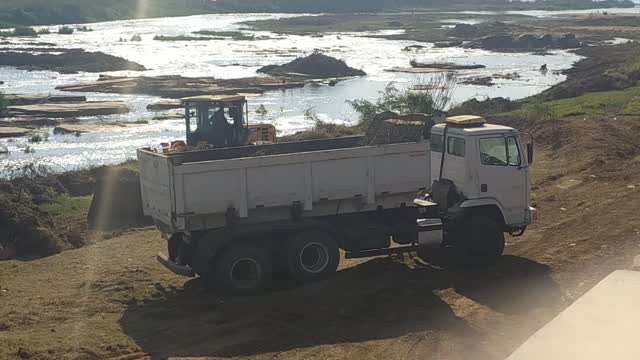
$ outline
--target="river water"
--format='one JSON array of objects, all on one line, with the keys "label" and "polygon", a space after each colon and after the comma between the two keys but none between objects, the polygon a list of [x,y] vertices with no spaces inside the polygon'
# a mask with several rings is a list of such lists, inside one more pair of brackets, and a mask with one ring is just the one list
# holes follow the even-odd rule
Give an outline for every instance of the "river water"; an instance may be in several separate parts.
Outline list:
[{"label": "river water", "polygon": [[[564,51],[553,51],[551,55],[509,54],[458,48],[437,49],[426,43],[427,48],[419,52],[402,52],[406,46],[420,44],[414,41],[396,41],[367,37],[362,33],[338,33],[315,37],[249,31],[239,23],[244,21],[299,16],[287,14],[229,14],[119,21],[90,24],[91,32],[77,32],[72,35],[45,34],[36,40],[14,39],[12,46],[17,48],[29,46],[29,42],[40,41],[55,43],[59,47],[82,48],[88,51],[100,51],[141,63],[150,70],[143,72],[113,72],[108,75],[180,75],[192,77],[205,76],[231,78],[255,76],[257,68],[270,64],[281,64],[318,49],[329,55],[345,60],[349,66],[365,70],[368,76],[339,82],[335,87],[313,84],[297,89],[272,91],[249,99],[251,110],[263,104],[269,113],[264,116],[251,116],[251,121],[270,122],[276,125],[280,134],[290,133],[313,126],[313,121],[304,115],[307,109],[312,109],[320,119],[331,122],[353,124],[358,118],[346,101],[361,98],[374,100],[391,80],[403,87],[412,86],[432,76],[389,72],[384,70],[394,67],[407,67],[411,58],[423,62],[453,62],[461,64],[484,64],[487,68],[461,74],[462,77],[518,72],[522,77],[516,80],[496,80],[493,87],[458,85],[453,101],[460,102],[473,97],[500,96],[518,99],[537,93],[565,79],[555,71],[569,68],[579,57]],[[0,156],[0,169],[34,161],[60,171],[83,167],[118,163],[135,157],[135,149],[142,146],[153,146],[165,141],[184,138],[184,128],[182,120],[153,121],[154,114],[146,110],[147,105],[160,99],[150,96],[87,93],[88,100],[121,100],[126,102],[132,111],[126,115],[81,119],[87,122],[150,120],[148,124],[132,128],[113,128],[80,135],[54,135],[52,129],[42,129],[49,134],[47,142],[31,143],[25,138],[0,140],[0,146],[8,149],[10,153]],[[63,75],[48,71],[23,71],[8,67],[0,67],[0,80],[5,81],[0,90],[6,93],[56,94],[58,85],[92,81],[99,75],[86,73]],[[157,35],[187,35],[200,30],[241,30],[262,38],[251,41],[217,40],[205,41],[169,42],[152,40]],[[141,42],[119,41],[135,35],[141,35]],[[547,64],[549,72],[542,75],[538,70],[542,64]]]}]

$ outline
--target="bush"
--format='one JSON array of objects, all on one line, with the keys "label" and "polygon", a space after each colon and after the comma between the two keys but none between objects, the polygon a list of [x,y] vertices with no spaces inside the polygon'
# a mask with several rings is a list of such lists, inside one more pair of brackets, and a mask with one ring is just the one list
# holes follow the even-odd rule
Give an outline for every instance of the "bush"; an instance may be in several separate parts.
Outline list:
[{"label": "bush", "polygon": [[347,101],[360,115],[359,126],[367,127],[376,115],[386,111],[390,111],[402,114],[417,113],[432,114],[436,112],[443,111],[450,105],[453,94],[457,85],[457,77],[452,73],[443,73],[435,75],[426,81],[420,81],[410,88],[402,90],[398,88],[396,82],[391,82],[386,86],[384,91],[380,92],[380,96],[375,103],[368,100],[363,99]]},{"label": "bush", "polygon": [[34,143],[38,143],[43,141],[43,139],[42,135],[38,134],[34,134],[29,138],[29,142]]},{"label": "bush", "polygon": [[69,35],[73,34],[74,33],[74,29],[68,26],[64,26],[58,29],[58,34]]},{"label": "bush", "polygon": [[37,36],[37,32],[31,27],[17,26],[10,35],[13,36],[23,37],[32,36]]}]

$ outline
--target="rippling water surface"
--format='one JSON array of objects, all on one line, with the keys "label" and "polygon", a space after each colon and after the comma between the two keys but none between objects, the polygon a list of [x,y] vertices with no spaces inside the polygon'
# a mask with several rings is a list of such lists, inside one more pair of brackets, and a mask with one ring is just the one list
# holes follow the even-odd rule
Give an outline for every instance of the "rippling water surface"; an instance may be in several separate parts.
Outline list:
[{"label": "rippling water surface", "polygon": [[[209,76],[228,78],[256,76],[256,70],[263,65],[284,63],[318,49],[329,55],[345,60],[349,66],[362,69],[369,74],[365,77],[342,81],[334,87],[318,84],[309,84],[303,88],[273,91],[249,99],[251,110],[263,104],[269,113],[262,117],[252,116],[251,121],[273,122],[282,135],[312,126],[314,122],[303,115],[311,107],[322,120],[340,123],[355,123],[357,116],[345,101],[361,98],[375,99],[388,82],[394,81],[403,87],[417,83],[431,75],[395,73],[384,71],[393,67],[407,67],[411,58],[423,62],[453,62],[463,64],[483,64],[488,68],[460,74],[463,76],[476,76],[518,72],[522,78],[515,80],[496,80],[493,87],[458,85],[454,102],[460,102],[471,97],[500,96],[516,99],[535,94],[563,80],[563,76],[553,71],[569,68],[580,57],[563,51],[554,51],[551,55],[509,54],[459,48],[437,49],[423,43],[427,48],[419,52],[406,52],[401,49],[418,42],[365,37],[363,33],[338,33],[315,37],[249,31],[240,23],[244,21],[299,16],[286,14],[229,14],[106,22],[87,25],[94,30],[70,35],[46,34],[35,40],[12,40],[15,47],[28,46],[31,41],[54,42],[58,47],[82,48],[88,51],[100,51],[141,63],[150,70],[143,72],[114,72],[109,75],[180,75],[192,77]],[[88,100],[123,100],[132,109],[129,114],[109,117],[81,119],[87,122],[149,120],[148,124],[133,128],[111,128],[81,135],[54,135],[52,129],[41,130],[49,133],[48,141],[34,144],[25,139],[0,139],[0,145],[9,149],[9,154],[0,156],[0,166],[35,161],[62,169],[117,163],[135,156],[136,148],[184,137],[183,123],[179,120],[158,121],[150,120],[155,115],[146,110],[147,105],[159,99],[151,96],[87,93]],[[86,73],[67,75],[46,71],[27,72],[0,66],[1,92],[13,93],[54,94],[56,85],[94,81],[99,75]],[[259,40],[247,41],[222,40],[165,42],[153,40],[156,35],[174,36],[187,35],[200,30],[240,30],[255,35]],[[544,75],[537,70],[545,63],[551,71]],[[127,41],[135,35],[141,35],[142,42]],[[24,153],[26,147],[35,152]]]}]

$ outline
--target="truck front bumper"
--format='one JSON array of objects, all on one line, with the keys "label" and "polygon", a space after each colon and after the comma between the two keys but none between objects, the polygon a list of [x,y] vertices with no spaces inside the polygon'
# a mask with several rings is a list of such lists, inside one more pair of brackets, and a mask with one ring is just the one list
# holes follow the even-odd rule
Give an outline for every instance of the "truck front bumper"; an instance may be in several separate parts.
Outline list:
[{"label": "truck front bumper", "polygon": [[187,277],[195,277],[195,273],[191,267],[184,265],[180,265],[170,260],[168,256],[160,252],[159,251],[156,258],[158,262],[171,271],[175,274]]}]

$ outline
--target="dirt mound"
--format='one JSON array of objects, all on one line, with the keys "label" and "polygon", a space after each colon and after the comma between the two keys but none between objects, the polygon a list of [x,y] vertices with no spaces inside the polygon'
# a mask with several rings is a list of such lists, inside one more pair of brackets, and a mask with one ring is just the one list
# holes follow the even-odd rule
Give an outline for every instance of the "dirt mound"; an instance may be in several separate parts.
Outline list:
[{"label": "dirt mound", "polygon": [[476,98],[472,98],[453,108],[449,112],[450,115],[455,115],[476,114],[481,115],[498,113],[512,111],[517,109],[521,106],[519,104],[508,99],[500,97],[488,98],[484,100],[477,100]]},{"label": "dirt mound", "polygon": [[449,35],[454,37],[461,38],[473,38],[479,35],[480,30],[474,25],[461,23],[462,24],[456,24],[454,28],[449,31]]},{"label": "dirt mound", "polygon": [[14,183],[2,182],[0,186],[0,260],[9,259],[16,257],[40,257],[55,254],[65,249],[74,247],[82,242],[75,231],[68,231],[70,227],[58,227],[53,217],[47,212],[42,210],[38,205],[43,202],[41,190],[37,190],[41,185],[30,185],[19,182]]},{"label": "dirt mound", "polygon": [[101,230],[111,230],[116,229],[151,225],[154,222],[149,218],[144,216],[142,204],[139,174],[137,171],[125,168],[102,167],[97,172],[96,177],[97,181],[95,187],[93,198],[88,216],[88,224],[90,229]]},{"label": "dirt mound", "polygon": [[410,114],[401,115],[395,112],[387,111],[377,115],[372,119],[371,123],[366,132],[363,145],[377,145],[420,141],[430,137],[430,131],[431,127],[442,120],[442,115]]},{"label": "dirt mound", "polygon": [[362,76],[367,74],[363,71],[349,67],[344,61],[316,52],[306,57],[298,58],[289,63],[282,65],[269,65],[258,69],[258,72],[268,74],[274,76],[282,76],[294,74],[299,74],[319,78]]}]

